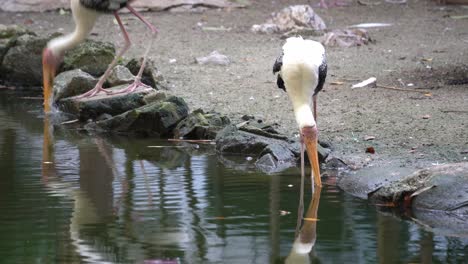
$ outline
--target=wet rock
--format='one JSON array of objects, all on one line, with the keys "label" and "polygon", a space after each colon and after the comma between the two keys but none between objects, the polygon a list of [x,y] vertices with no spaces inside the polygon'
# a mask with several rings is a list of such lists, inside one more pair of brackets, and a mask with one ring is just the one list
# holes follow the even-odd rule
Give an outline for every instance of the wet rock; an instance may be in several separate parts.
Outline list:
[{"label": "wet rock", "polygon": [[89,40],[87,40],[65,54],[62,66],[62,71],[66,71],[76,69],[80,69],[94,76],[100,76],[104,73],[108,66],[112,61],[115,56],[115,50],[114,45],[108,42],[104,42]]},{"label": "wet rock", "polygon": [[293,31],[310,31],[310,35],[313,32],[318,32],[315,34],[321,34],[327,28],[322,18],[319,17],[314,11],[311,6],[307,5],[293,5],[285,8],[281,11],[277,13],[273,13],[271,18],[264,24],[258,25],[254,25],[251,29],[253,32],[269,34],[274,33],[283,33]]},{"label": "wet rock", "polygon": [[[169,86],[164,78],[161,73],[155,65],[155,62],[149,59],[146,61],[146,66],[143,72],[142,77],[142,82],[158,90],[167,90]],[[141,61],[135,59],[131,59],[126,65],[126,66],[130,71],[133,75],[137,75],[141,65]]]},{"label": "wet rock", "polygon": [[3,44],[3,50],[4,54],[1,66],[0,67],[0,76],[3,80],[24,86],[39,86],[42,82],[42,50],[50,38],[39,37],[33,34],[28,33],[10,39]]},{"label": "wet rock", "polygon": [[[118,94],[110,95],[100,94],[93,97],[83,98],[79,98],[71,97],[60,100],[58,103],[59,108],[63,111],[77,116],[80,120],[84,121],[90,119],[94,119],[103,114],[118,115],[128,111],[145,105],[144,98],[147,95],[156,90],[149,88],[140,87],[135,92],[128,94]],[[110,88],[111,91],[116,91],[126,87],[126,85]]]},{"label": "wet rock", "polygon": [[[352,195],[362,199],[367,199],[370,194],[382,187],[400,180],[412,172],[410,168],[396,168],[393,166],[366,167],[362,169],[344,174],[342,178],[338,179],[337,184],[339,188]],[[339,160],[335,160],[331,165],[334,164],[340,166]]]},{"label": "wet rock", "polygon": [[165,100],[168,96],[166,93],[159,91],[155,91],[153,92],[148,94],[144,96],[143,101],[144,99],[145,104],[149,104],[155,102],[157,102]]},{"label": "wet rock", "polygon": [[174,131],[175,138],[196,139],[214,139],[219,131],[226,126],[230,124],[229,118],[225,116],[218,113],[205,113],[200,109],[194,111],[177,125]]},{"label": "wet rock", "polygon": [[79,69],[63,72],[56,76],[54,83],[54,102],[61,100],[61,99],[81,94],[91,89],[95,86],[98,81],[95,77]]},{"label": "wet rock", "polygon": [[222,153],[236,154],[251,155],[259,155],[268,144],[275,140],[266,137],[238,130],[236,126],[230,125],[232,126],[228,126],[221,131],[216,138],[217,150]]},{"label": "wet rock", "polygon": [[399,207],[412,207],[413,209],[449,212],[456,215],[468,215],[468,163],[459,163],[436,166],[431,168],[420,170],[407,176],[403,179],[381,188],[370,195],[370,200],[374,203],[392,203]]},{"label": "wet rock", "polygon": [[188,115],[188,107],[183,99],[179,97],[171,96],[164,100],[148,104],[113,117],[107,120],[92,123],[87,125],[85,129],[92,130],[111,131],[115,133],[135,134],[147,136],[172,137],[174,127],[184,118]]},{"label": "wet rock", "polygon": [[14,40],[18,37],[25,34],[32,34],[32,33],[25,29],[19,26],[15,25],[6,25],[0,24],[0,66],[3,59],[3,58],[6,53],[10,47],[14,44]]},{"label": "wet rock", "polygon": [[[238,128],[233,125],[229,125],[217,134],[216,141],[216,145],[217,151],[224,155],[249,155],[254,157],[256,167],[261,171],[269,173],[280,171],[290,167],[296,166],[300,157],[300,144],[296,141],[289,140],[283,135],[272,134],[252,126],[245,126]],[[330,150],[321,149],[322,153],[319,152],[320,159],[323,163]]]},{"label": "wet rock", "polygon": [[297,162],[297,158],[293,151],[286,145],[280,144],[271,144],[266,146],[260,154],[260,158],[256,161],[255,166],[264,172],[271,173],[281,171],[290,167],[295,166]]},{"label": "wet rock", "polygon": [[129,69],[121,65],[117,65],[112,69],[111,73],[107,79],[106,83],[110,86],[108,87],[112,87],[124,84],[130,84],[135,80],[135,76],[131,73]]}]

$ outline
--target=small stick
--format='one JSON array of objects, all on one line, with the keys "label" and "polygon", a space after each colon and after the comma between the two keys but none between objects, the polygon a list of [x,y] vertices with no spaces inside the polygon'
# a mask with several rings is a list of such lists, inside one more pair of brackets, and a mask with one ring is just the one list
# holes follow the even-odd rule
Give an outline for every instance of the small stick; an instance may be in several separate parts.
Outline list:
[{"label": "small stick", "polygon": [[440,110],[441,112],[446,113],[468,113],[468,110]]},{"label": "small stick", "polygon": [[206,143],[208,144],[216,142],[213,140],[198,140],[182,139],[168,139],[168,141],[175,142],[181,142],[198,143]]},{"label": "small stick", "polygon": [[377,84],[376,86],[379,88],[389,89],[394,90],[410,92],[411,92],[426,93],[424,94],[430,93],[429,91],[416,89],[408,89],[395,87],[382,85]]},{"label": "small stick", "polygon": [[72,120],[66,121],[61,123],[61,125],[72,124],[80,121],[77,119]]},{"label": "small stick", "polygon": [[11,87],[2,85],[0,85],[0,89],[16,90],[15,89],[15,87]]},{"label": "small stick", "polygon": [[43,100],[43,97],[20,97],[20,99],[33,100]]}]

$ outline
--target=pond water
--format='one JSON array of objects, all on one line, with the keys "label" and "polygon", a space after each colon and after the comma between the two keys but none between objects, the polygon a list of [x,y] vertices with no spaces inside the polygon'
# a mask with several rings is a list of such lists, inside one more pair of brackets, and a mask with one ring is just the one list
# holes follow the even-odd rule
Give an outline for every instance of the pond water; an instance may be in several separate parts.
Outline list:
[{"label": "pond water", "polygon": [[[153,139],[132,139],[124,137],[104,137],[67,129],[49,129],[41,113],[41,101],[22,98],[5,93],[0,93],[0,263],[273,263],[439,263],[468,263],[468,238],[442,236],[427,231],[416,223],[379,212],[365,201],[347,195],[330,185],[324,186],[311,211],[307,210],[311,201],[310,188],[306,188],[305,208],[307,213],[301,233],[302,246],[294,242],[296,227],[300,180],[299,170],[295,169],[272,175],[268,175],[249,170],[240,170],[234,161],[220,160],[214,153],[211,146],[172,143]],[[307,253],[314,242],[313,250]]]}]

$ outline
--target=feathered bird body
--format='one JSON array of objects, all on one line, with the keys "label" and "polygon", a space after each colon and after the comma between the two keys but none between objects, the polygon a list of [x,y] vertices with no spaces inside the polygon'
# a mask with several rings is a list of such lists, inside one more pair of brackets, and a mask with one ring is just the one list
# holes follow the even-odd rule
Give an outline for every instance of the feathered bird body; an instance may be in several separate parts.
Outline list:
[{"label": "feathered bird body", "polygon": [[71,8],[73,17],[76,24],[75,30],[71,34],[59,37],[52,40],[47,44],[47,48],[52,52],[54,56],[59,57],[63,56],[64,52],[74,47],[83,41],[89,34],[92,30],[94,26],[99,15],[99,13],[94,10],[89,9],[82,5],[81,1],[92,1],[90,0],[71,0]]},{"label": "feathered bird body", "polygon": [[84,7],[95,10],[99,12],[113,12],[125,7],[128,3],[132,2],[134,0],[79,0],[79,1]]},{"label": "feathered bird body", "polygon": [[[279,72],[277,79],[277,86],[288,93],[290,100],[292,104],[296,120],[299,126],[302,144],[301,145],[301,186],[303,185],[304,173],[304,163],[303,146],[305,144],[312,167],[312,174],[316,180],[313,180],[317,186],[321,186],[321,183],[317,150],[318,138],[318,131],[316,123],[316,110],[317,94],[322,88],[324,84],[326,75],[327,67],[325,55],[325,50],[322,44],[311,40],[305,40],[301,37],[292,37],[287,39],[283,47],[283,52],[277,59],[273,67],[273,73]],[[303,191],[301,187],[301,202],[303,199]],[[313,112],[311,106],[312,102],[314,107]]]},{"label": "feathered bird body", "polygon": [[285,90],[288,94],[292,103],[295,115],[300,128],[308,126],[315,127],[315,121],[311,110],[312,98],[315,95],[321,90],[325,81],[327,66],[326,67],[325,50],[323,45],[318,42],[311,40],[305,40],[301,37],[292,37],[287,39],[283,47],[283,53],[276,61],[273,70],[275,72],[279,72],[277,81],[278,87]]}]

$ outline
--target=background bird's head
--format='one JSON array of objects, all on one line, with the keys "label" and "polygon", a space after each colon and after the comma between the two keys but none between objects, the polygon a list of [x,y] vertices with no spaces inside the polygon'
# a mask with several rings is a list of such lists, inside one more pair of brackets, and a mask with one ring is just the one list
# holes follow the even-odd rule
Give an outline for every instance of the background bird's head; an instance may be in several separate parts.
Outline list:
[{"label": "background bird's head", "polygon": [[42,65],[43,63],[43,78],[44,100],[44,111],[49,112],[51,108],[51,100],[53,88],[53,84],[55,76],[59,66],[63,59],[63,55],[60,53],[55,53],[51,48],[47,47],[43,50]]}]

